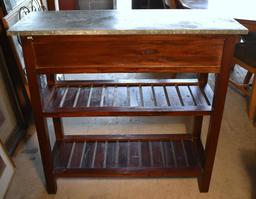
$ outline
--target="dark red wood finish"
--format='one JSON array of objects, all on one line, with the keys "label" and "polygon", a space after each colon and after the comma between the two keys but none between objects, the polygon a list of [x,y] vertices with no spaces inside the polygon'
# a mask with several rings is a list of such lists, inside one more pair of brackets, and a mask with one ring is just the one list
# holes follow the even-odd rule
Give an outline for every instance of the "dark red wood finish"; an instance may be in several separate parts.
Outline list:
[{"label": "dark red wood finish", "polygon": [[147,80],[136,81],[110,82],[79,82],[67,81],[58,83],[54,86],[49,88],[47,92],[44,92],[45,98],[48,98],[48,103],[44,103],[43,114],[48,117],[86,116],[111,116],[154,115],[205,115],[210,114],[212,99],[212,92],[208,85],[207,87],[201,88],[194,82],[188,81],[180,81],[174,82],[163,81],[159,82]]},{"label": "dark red wood finish", "polygon": [[[159,72],[177,72],[178,69],[184,72],[219,72],[221,63],[221,58],[224,41],[223,37],[198,35],[189,37],[185,36],[177,35],[171,37],[167,35],[114,35],[100,35],[98,36],[88,36],[84,37],[80,36],[61,36],[35,37],[32,42],[35,55],[35,69],[41,73],[65,73],[72,72],[76,73],[83,72]],[[186,42],[186,48],[183,47]]]},{"label": "dark red wood finish", "polygon": [[[198,177],[200,192],[208,192],[220,128],[229,74],[231,58],[235,41],[235,36],[229,35],[115,35],[83,36],[48,36],[22,37],[25,59],[28,73],[31,96],[46,179],[48,193],[56,193],[56,177],[63,176],[67,177],[84,176],[98,177],[115,176],[145,177],[176,176]],[[195,115],[194,126],[191,134],[129,135],[108,135],[72,136],[63,134],[60,117],[93,116],[141,116],[144,115]],[[118,81],[66,81],[56,82],[40,90],[36,77],[41,74],[73,73],[80,72],[86,73],[97,72],[186,72],[205,73],[200,75],[199,82],[179,80],[140,80]],[[54,125],[57,140],[52,151],[50,147],[45,117],[54,117]],[[201,132],[203,115],[210,115],[210,124],[205,150],[201,141]],[[207,75],[210,71],[218,74],[214,94],[207,84]]]},{"label": "dark red wood finish", "polygon": [[[148,176],[152,177],[167,176],[198,176],[201,170],[199,162],[197,160],[197,154],[196,147],[193,147],[194,143],[191,138],[189,139],[182,139],[177,137],[173,141],[170,135],[168,139],[161,139],[161,135],[154,135],[156,140],[148,140],[147,136],[143,136],[143,139],[136,140],[136,134],[131,140],[128,136],[119,140],[116,136],[114,140],[104,140],[105,136],[104,136],[98,140],[87,140],[85,137],[84,141],[76,141],[72,142],[62,141],[56,143],[53,152],[54,156],[55,172],[56,176],[62,176],[69,177],[82,175],[83,176],[96,176],[100,175],[105,177],[118,176],[136,177],[137,176],[143,177]],[[142,137],[141,135],[137,135],[138,137]]]}]

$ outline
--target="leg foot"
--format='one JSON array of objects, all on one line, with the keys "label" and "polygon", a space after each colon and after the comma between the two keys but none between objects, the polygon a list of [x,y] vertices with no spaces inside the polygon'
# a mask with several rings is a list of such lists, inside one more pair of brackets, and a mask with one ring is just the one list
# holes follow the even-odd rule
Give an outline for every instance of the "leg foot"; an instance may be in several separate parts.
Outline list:
[{"label": "leg foot", "polygon": [[211,180],[206,180],[204,174],[201,175],[203,176],[198,177],[198,181],[199,191],[202,193],[207,193],[209,191],[210,181]]},{"label": "leg foot", "polygon": [[46,182],[46,187],[48,194],[56,194],[57,190],[57,182],[55,177],[51,177],[51,180],[50,178],[46,178],[47,184]]}]

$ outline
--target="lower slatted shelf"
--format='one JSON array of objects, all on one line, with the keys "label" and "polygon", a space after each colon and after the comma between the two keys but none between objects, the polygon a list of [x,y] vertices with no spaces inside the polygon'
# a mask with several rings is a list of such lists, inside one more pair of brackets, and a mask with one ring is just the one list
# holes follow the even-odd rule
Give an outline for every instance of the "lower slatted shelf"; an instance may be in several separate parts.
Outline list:
[{"label": "lower slatted shelf", "polygon": [[77,116],[97,116],[148,115],[179,115],[205,115],[210,114],[212,101],[212,91],[208,85],[203,89],[199,87],[196,80],[137,80],[139,81],[132,80],[130,81],[93,81],[89,82],[83,81],[70,81],[60,82],[54,86],[44,90],[42,95],[44,100],[43,111],[45,116],[54,117]]},{"label": "lower slatted shelf", "polygon": [[[98,140],[78,141],[62,141],[56,142],[54,149],[54,160],[55,174],[58,176],[126,176],[150,176],[154,177],[161,176],[198,176],[201,170],[196,145],[191,138],[187,138],[177,139],[178,135],[175,139],[168,139],[159,137],[159,139],[148,140],[146,135],[143,140],[136,140],[134,135],[132,140],[126,134],[125,139],[110,140],[102,138]],[[152,135],[148,137],[152,139]]]}]

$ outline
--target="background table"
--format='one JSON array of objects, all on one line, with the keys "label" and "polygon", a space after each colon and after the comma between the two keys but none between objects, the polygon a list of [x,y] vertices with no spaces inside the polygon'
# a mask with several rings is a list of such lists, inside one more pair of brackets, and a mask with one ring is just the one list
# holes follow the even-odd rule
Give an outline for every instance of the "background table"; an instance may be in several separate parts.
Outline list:
[{"label": "background table", "polygon": [[196,9],[208,9],[208,11],[217,16],[228,17],[233,18],[237,20],[244,25],[251,31],[256,31],[256,1],[254,0],[245,0],[241,1],[235,0],[176,0],[177,2],[177,7],[179,8]]}]

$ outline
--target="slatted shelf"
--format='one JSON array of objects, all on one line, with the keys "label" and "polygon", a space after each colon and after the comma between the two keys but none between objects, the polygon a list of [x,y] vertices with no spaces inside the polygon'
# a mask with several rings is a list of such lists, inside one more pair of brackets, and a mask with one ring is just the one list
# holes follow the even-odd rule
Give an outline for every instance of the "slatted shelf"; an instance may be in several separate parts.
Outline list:
[{"label": "slatted shelf", "polygon": [[126,134],[126,138],[118,139],[118,137],[112,136],[111,139],[104,139],[104,137],[93,140],[86,140],[60,141],[56,142],[53,153],[54,155],[54,160],[55,174],[59,176],[73,176],[77,173],[81,176],[153,176],[161,176],[164,172],[166,176],[173,176],[177,175],[188,176],[196,176],[200,174],[201,169],[196,147],[196,145],[193,141],[193,139],[185,136],[174,136],[175,139],[168,138],[166,135],[149,135],[148,140],[145,134],[141,140],[139,136],[132,136],[131,139]]},{"label": "slatted shelf", "polygon": [[176,80],[178,81],[164,80],[160,81],[152,80],[141,80],[137,81],[120,81],[116,82],[106,81],[99,82],[93,81],[89,82],[73,81],[60,82],[46,91],[44,91],[44,114],[47,116],[57,117],[74,116],[106,116],[110,115],[114,116],[123,115],[166,115],[191,114],[206,115],[210,113],[212,100],[212,91],[208,85],[203,89],[199,87],[197,82],[192,80],[188,81]]}]

